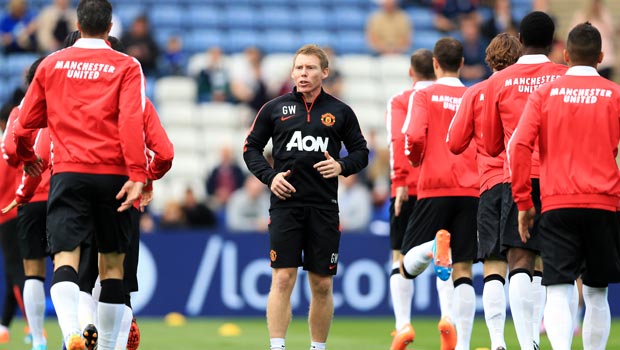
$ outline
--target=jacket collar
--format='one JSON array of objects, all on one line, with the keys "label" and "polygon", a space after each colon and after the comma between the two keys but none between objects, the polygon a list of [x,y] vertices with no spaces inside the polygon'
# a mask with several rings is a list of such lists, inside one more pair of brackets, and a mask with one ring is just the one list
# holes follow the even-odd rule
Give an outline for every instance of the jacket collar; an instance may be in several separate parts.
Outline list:
[{"label": "jacket collar", "polygon": [[111,49],[109,45],[107,44],[105,40],[101,39],[91,38],[80,38],[75,42],[74,47],[90,49]]},{"label": "jacket collar", "polygon": [[574,67],[570,67],[566,72],[565,75],[578,76],[599,76],[599,74],[595,68],[590,66],[572,66]]}]

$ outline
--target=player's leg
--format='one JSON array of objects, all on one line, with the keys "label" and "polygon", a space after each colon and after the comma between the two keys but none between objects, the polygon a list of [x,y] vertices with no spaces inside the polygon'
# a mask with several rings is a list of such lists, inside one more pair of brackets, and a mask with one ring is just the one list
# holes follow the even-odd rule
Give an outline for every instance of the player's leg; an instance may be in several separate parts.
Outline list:
[{"label": "player's leg", "polygon": [[586,232],[584,229],[585,255],[585,267],[582,277],[583,284],[582,289],[586,312],[584,318],[582,330],[583,350],[602,350],[606,348],[611,326],[611,317],[607,294],[608,294],[607,284],[620,282],[620,270],[617,263],[620,259],[620,236],[617,232],[619,220],[614,212],[612,216],[608,212],[600,211],[592,211],[591,220]]},{"label": "player's leg", "polygon": [[502,184],[498,184],[483,192],[480,197],[477,216],[478,236],[478,244],[477,259],[484,262],[483,270],[484,282],[482,299],[486,323],[490,337],[492,350],[506,348],[504,336],[506,313],[506,299],[504,287],[507,270],[506,258],[501,253],[500,232],[500,225],[502,201]]},{"label": "player's leg", "polygon": [[439,230],[446,227],[445,214],[441,212],[441,203],[438,198],[425,198],[417,201],[414,207],[412,215],[408,223],[401,251],[403,255],[403,262],[402,267],[404,276],[408,278],[414,278],[425,270],[431,262],[433,257],[432,253],[435,236]]},{"label": "player's leg", "polygon": [[308,319],[311,341],[310,349],[324,349],[333,317],[334,306],[333,301],[333,277],[337,272],[339,248],[340,243],[339,214],[336,210],[328,210],[313,208],[305,208],[306,239],[304,243],[304,257],[303,268],[309,272],[308,276],[312,296]]},{"label": "player's leg", "polygon": [[0,322],[0,343],[7,343],[9,340],[9,327],[13,319],[18,306],[20,307],[18,298],[21,299],[24,280],[24,269],[22,259],[18,245],[17,232],[17,219],[12,219],[0,225],[0,243],[4,260],[5,268],[5,296],[2,307],[2,314]]},{"label": "player's leg", "polygon": [[472,277],[472,264],[477,255],[477,211],[479,199],[474,197],[449,197],[454,203],[455,210],[450,217],[451,224],[446,228],[451,232],[451,246],[453,262],[452,278],[454,286],[454,320],[457,330],[457,340],[456,349],[469,349],[474,320],[476,299]]},{"label": "player's leg", "polygon": [[272,270],[272,279],[267,301],[266,317],[271,349],[284,349],[286,333],[292,317],[292,311],[290,297],[297,278],[298,266],[302,266],[302,246],[304,238],[304,208],[278,208],[270,210],[269,238],[270,242],[270,258]]},{"label": "player's leg", "polygon": [[44,283],[46,272],[46,266],[45,259],[48,255],[47,248],[46,222],[47,208],[47,201],[41,202],[33,202],[18,209],[18,232],[19,246],[23,259],[25,277],[23,298],[26,316],[32,339],[32,343],[33,349],[41,349],[46,347],[46,339],[44,333],[45,299]]},{"label": "player's leg", "polygon": [[571,346],[573,333],[573,325],[571,311],[571,302],[574,298],[574,282],[579,275],[584,261],[584,241],[582,232],[585,227],[584,223],[589,221],[588,209],[557,209],[543,212],[539,227],[545,271],[543,282],[547,287],[547,299],[544,314],[547,335],[554,349],[562,350],[569,350]]},{"label": "player's leg", "polygon": [[[546,287],[542,285],[543,267],[542,259],[539,254],[537,254],[534,263],[534,268],[532,276],[532,334],[533,340],[537,345],[540,344],[540,333],[546,300]],[[533,231],[532,233],[534,242],[538,245],[539,239],[536,237],[538,233],[538,224],[541,214],[540,185],[539,179],[532,179],[532,190],[531,194],[536,212]]]},{"label": "player's leg", "polygon": [[54,174],[50,181],[50,192],[48,201],[47,228],[50,252],[54,257],[54,271],[50,290],[50,294],[56,310],[58,320],[66,347],[70,350],[81,350],[85,348],[85,343],[81,336],[81,330],[78,320],[78,302],[79,298],[78,271],[81,250],[80,245],[95,228],[92,216],[90,197],[92,193],[88,182],[84,174],[68,173]]},{"label": "player's leg", "polygon": [[522,243],[518,231],[518,226],[517,219],[518,209],[515,204],[513,198],[510,184],[503,184],[504,190],[502,194],[502,216],[501,220],[502,230],[501,236],[502,248],[506,254],[509,270],[509,302],[513,321],[519,343],[522,349],[531,349],[533,344],[532,325],[533,302],[532,283],[532,277],[536,252],[530,247],[531,243],[526,244]]},{"label": "player's leg", "polygon": [[92,292],[95,287],[98,283],[98,257],[97,246],[93,234],[90,234],[88,238],[81,244],[80,265],[79,263],[78,275],[80,291],[78,310],[78,319],[82,330],[82,334],[85,338],[88,350],[94,349],[97,345],[99,334],[95,325],[97,317],[96,314],[98,299],[93,297]]},{"label": "player's leg", "polygon": [[101,291],[97,307],[97,326],[99,333],[98,350],[110,350],[114,349],[118,336],[119,328],[125,308],[125,288],[123,282],[124,271],[123,262],[130,243],[131,225],[131,219],[128,211],[116,212],[121,202],[115,198],[116,194],[127,180],[126,176],[112,175],[90,175],[89,178],[96,191],[97,202],[93,204],[96,225],[95,238],[99,255],[99,271]]},{"label": "player's leg", "polygon": [[125,305],[123,317],[120,326],[119,335],[116,344],[117,348],[125,348],[128,350],[135,350],[139,347],[140,341],[140,332],[131,307],[131,293],[138,291],[138,285],[137,272],[139,252],[140,236],[139,220],[140,218],[140,211],[134,207],[129,209],[131,218],[131,224],[132,228],[131,235],[131,240],[128,253],[125,258],[124,265]]},{"label": "player's leg", "polygon": [[405,278],[400,272],[400,267],[403,256],[400,250],[402,246],[407,224],[411,216],[416,201],[415,197],[409,197],[408,201],[403,202],[399,216],[396,216],[394,212],[394,198],[391,199],[390,210],[390,243],[392,250],[392,265],[389,282],[390,284],[390,294],[392,302],[395,319],[395,326],[394,337],[390,349],[395,350],[403,349],[414,340],[415,333],[411,324],[411,307],[414,290],[414,286],[413,281]]}]

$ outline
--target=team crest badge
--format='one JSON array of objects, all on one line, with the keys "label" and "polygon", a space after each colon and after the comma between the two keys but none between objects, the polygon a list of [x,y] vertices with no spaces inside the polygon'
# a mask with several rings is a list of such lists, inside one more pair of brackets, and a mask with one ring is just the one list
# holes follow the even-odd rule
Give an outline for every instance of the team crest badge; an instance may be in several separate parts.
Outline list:
[{"label": "team crest badge", "polygon": [[330,127],[334,125],[336,120],[335,116],[330,113],[326,113],[321,116],[321,122],[326,126]]},{"label": "team crest badge", "polygon": [[270,250],[270,259],[272,262],[276,262],[275,261],[277,257],[276,251],[274,250]]}]

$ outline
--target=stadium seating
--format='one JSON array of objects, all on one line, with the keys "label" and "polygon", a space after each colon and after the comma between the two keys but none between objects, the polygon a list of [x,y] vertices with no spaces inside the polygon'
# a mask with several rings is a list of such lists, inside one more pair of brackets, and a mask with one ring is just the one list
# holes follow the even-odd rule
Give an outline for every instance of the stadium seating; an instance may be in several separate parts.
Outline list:
[{"label": "stadium seating", "polygon": [[157,105],[164,104],[169,101],[174,101],[191,103],[195,103],[197,95],[197,90],[196,81],[190,77],[172,76],[160,78],[155,82],[154,101]]}]

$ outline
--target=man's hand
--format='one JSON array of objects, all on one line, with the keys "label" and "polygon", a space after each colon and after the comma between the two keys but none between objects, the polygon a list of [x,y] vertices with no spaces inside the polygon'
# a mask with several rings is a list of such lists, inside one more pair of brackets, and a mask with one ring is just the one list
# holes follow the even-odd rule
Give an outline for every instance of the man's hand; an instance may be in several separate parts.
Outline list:
[{"label": "man's hand", "polygon": [[120,200],[125,196],[125,200],[117,210],[119,212],[125,211],[131,207],[135,201],[139,199],[143,189],[144,183],[140,182],[136,182],[128,180],[123,186],[119,192],[116,196],[116,200]]},{"label": "man's hand", "polygon": [[270,188],[271,190],[279,199],[284,200],[291,197],[293,192],[294,194],[296,190],[285,178],[289,176],[291,172],[289,169],[285,172],[281,172],[276,175],[272,181]]},{"label": "man's hand", "polygon": [[403,202],[408,201],[408,186],[400,186],[396,188],[395,200],[394,205],[394,212],[395,216],[399,216],[399,215],[401,211]]},{"label": "man's hand", "polygon": [[145,208],[149,205],[152,200],[153,196],[153,192],[151,191],[142,191],[140,201],[140,211],[143,212],[144,212]]},{"label": "man's hand", "polygon": [[8,213],[9,212],[13,209],[21,205],[14,199],[9,205],[1,210],[1,213],[4,214]]},{"label": "man's hand", "polygon": [[41,175],[44,170],[43,167],[43,163],[42,159],[38,156],[37,155],[37,160],[31,163],[26,164],[26,162],[23,166],[23,170],[28,176],[33,177],[37,177]]},{"label": "man's hand", "polygon": [[526,243],[530,237],[529,228],[532,228],[534,223],[534,217],[536,212],[534,207],[524,211],[519,211],[518,216],[518,228],[522,243]]},{"label": "man's hand", "polygon": [[316,163],[313,167],[319,171],[321,175],[325,178],[333,178],[338,176],[342,172],[342,168],[341,164],[331,157],[326,150],[324,153],[326,160]]}]

